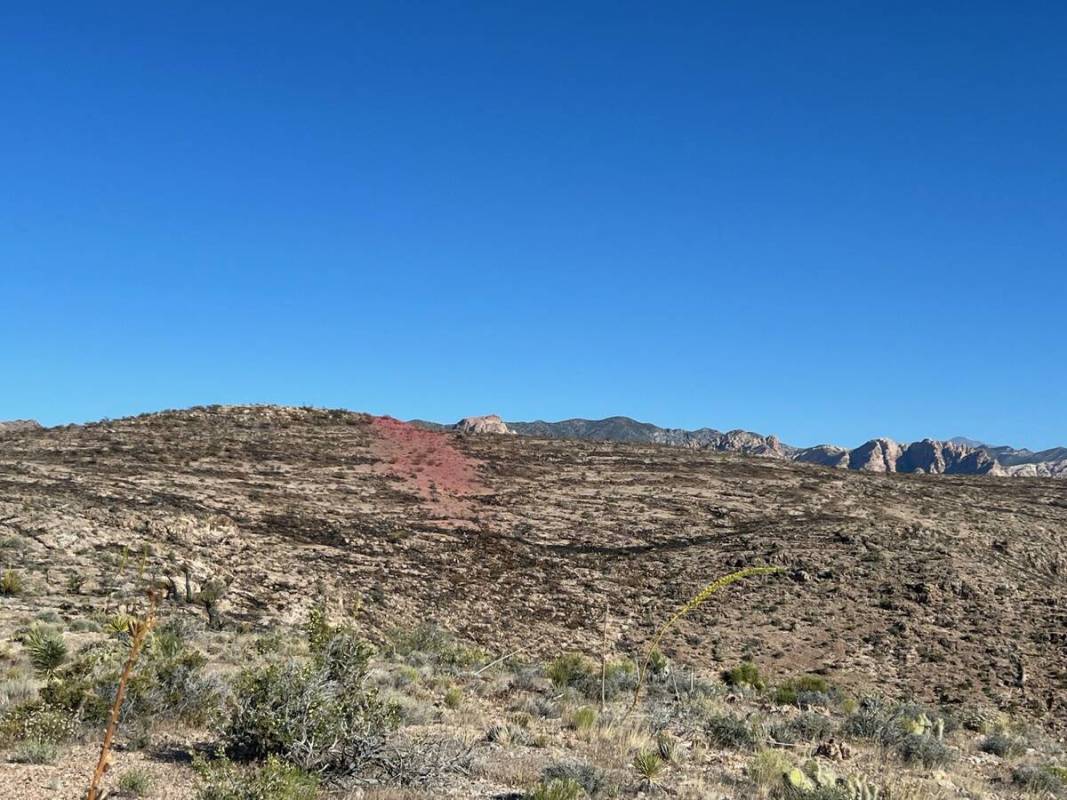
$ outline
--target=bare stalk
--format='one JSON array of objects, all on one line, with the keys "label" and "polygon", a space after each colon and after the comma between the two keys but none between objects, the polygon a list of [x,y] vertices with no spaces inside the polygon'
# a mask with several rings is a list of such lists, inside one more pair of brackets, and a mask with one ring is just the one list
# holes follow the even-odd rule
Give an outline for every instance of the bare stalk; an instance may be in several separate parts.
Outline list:
[{"label": "bare stalk", "polygon": [[131,625],[132,640],[129,653],[120,678],[114,702],[111,709],[98,761],[85,800],[100,800],[99,785],[110,764],[110,753],[113,740],[125,695],[127,684],[145,641],[156,621],[156,613],[159,602],[159,593],[152,589],[149,593],[149,607],[145,616]]},{"label": "bare stalk", "polygon": [[627,716],[636,708],[650,664],[653,652],[657,649],[664,635],[684,616],[701,605],[720,590],[736,582],[752,576],[781,573],[783,569],[779,567],[748,567],[721,577],[706,586],[697,594],[675,612],[658,630],[647,650],[645,658],[639,673],[632,703],[627,712]]}]

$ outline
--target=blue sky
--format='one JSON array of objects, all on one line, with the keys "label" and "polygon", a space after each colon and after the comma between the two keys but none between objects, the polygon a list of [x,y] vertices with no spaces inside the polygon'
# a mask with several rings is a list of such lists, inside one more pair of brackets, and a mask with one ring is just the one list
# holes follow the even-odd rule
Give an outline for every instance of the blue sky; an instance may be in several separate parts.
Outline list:
[{"label": "blue sky", "polygon": [[51,424],[212,402],[304,403],[443,420],[492,411],[513,419],[626,414],[665,425],[752,428],[798,444],[957,435],[1034,447],[1067,444],[1067,54],[1067,7],[1052,3],[403,3],[58,3],[0,7],[0,342],[0,418],[34,417]]}]

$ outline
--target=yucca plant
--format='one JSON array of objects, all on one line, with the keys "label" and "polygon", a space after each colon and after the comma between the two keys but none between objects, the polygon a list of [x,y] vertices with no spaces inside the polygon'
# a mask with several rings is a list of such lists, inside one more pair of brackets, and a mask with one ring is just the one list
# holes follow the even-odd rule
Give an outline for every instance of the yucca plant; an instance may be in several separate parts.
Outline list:
[{"label": "yucca plant", "polygon": [[68,649],[60,632],[35,624],[25,636],[24,643],[31,664],[36,673],[42,677],[50,679],[65,662],[68,655]]},{"label": "yucca plant", "polygon": [[674,613],[658,630],[648,648],[634,693],[633,701],[627,714],[631,713],[638,703],[641,690],[652,663],[654,653],[659,652],[659,646],[664,636],[679,620],[711,598],[716,593],[734,583],[753,576],[774,574],[782,572],[782,567],[748,567],[721,577],[710,583]]},{"label": "yucca plant", "polygon": [[654,786],[664,770],[666,765],[657,751],[640,751],[632,760],[632,765],[642,783],[648,788]]}]

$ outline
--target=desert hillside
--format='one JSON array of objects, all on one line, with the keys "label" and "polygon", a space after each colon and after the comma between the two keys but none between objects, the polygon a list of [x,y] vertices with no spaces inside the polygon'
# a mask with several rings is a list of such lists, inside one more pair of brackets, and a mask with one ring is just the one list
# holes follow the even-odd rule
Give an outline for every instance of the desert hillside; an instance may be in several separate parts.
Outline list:
[{"label": "desert hillside", "polygon": [[29,539],[29,577],[43,592],[33,603],[62,605],[68,577],[87,576],[83,594],[105,581],[111,558],[127,551],[162,579],[224,586],[220,614],[252,626],[300,619],[317,597],[359,598],[367,624],[376,629],[427,617],[486,647],[502,650],[523,643],[540,654],[597,643],[605,605],[621,631],[622,650],[642,644],[671,610],[712,578],[745,564],[780,564],[788,577],[738,590],[687,620],[667,645],[671,653],[711,672],[746,655],[775,671],[817,670],[846,682],[890,687],[932,700],[952,700],[980,693],[997,704],[1053,719],[1067,712],[1067,556],[1067,498],[1061,483],[1045,480],[869,475],[750,457],[664,447],[441,433],[350,412],[270,407],[210,407],[69,427],[11,432],[0,439],[0,533]]}]

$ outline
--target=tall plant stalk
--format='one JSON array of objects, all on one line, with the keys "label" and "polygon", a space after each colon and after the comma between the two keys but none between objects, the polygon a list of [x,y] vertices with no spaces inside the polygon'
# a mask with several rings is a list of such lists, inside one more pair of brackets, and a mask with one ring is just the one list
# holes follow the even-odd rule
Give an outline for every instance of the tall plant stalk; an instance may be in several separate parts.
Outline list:
[{"label": "tall plant stalk", "polygon": [[129,653],[120,678],[115,699],[112,705],[98,761],[85,800],[101,800],[99,785],[110,765],[110,753],[129,679],[148,635],[155,624],[160,595],[153,589],[149,594],[149,606],[145,616],[131,625],[132,640]]},{"label": "tall plant stalk", "polygon": [[780,567],[748,567],[721,577],[710,583],[681,607],[660,627],[648,648],[639,674],[632,704],[627,712],[627,716],[636,708],[649,668],[653,652],[657,650],[664,635],[683,617],[704,603],[719,591],[734,583],[753,576],[779,573],[784,570]]}]

